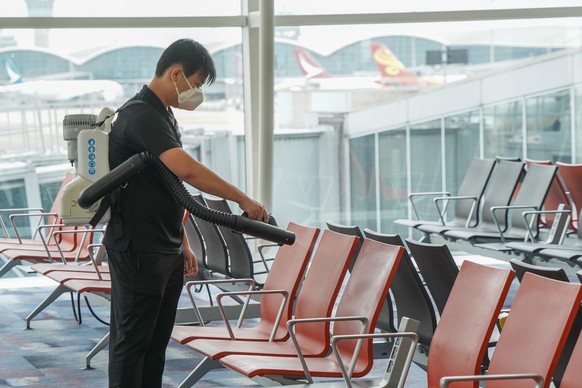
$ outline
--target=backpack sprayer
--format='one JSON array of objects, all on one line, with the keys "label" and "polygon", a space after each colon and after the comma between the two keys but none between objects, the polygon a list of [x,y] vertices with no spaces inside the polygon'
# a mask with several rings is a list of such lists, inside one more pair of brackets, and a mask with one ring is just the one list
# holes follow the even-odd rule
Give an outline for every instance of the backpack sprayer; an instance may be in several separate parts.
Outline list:
[{"label": "backpack sprayer", "polygon": [[244,216],[221,212],[206,207],[198,203],[187,190],[179,178],[175,175],[154,155],[144,152],[135,155],[110,171],[108,162],[109,142],[108,135],[111,130],[111,125],[116,112],[109,108],[103,108],[99,115],[66,115],[63,122],[63,132],[67,145],[68,157],[75,168],[76,177],[64,187],[61,199],[61,218],[65,225],[81,225],[105,223],[109,220],[109,209],[99,220],[93,218],[105,209],[100,209],[103,198],[116,188],[122,186],[137,174],[148,166],[155,168],[179,203],[195,217],[236,231],[283,245],[292,245],[295,240],[295,234],[277,226],[272,216],[268,224]]}]

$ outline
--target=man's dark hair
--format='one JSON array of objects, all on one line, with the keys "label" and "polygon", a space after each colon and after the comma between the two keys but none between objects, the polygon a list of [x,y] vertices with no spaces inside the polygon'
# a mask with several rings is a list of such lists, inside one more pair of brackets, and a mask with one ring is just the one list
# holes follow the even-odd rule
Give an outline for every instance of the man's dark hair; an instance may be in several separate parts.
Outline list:
[{"label": "man's dark hair", "polygon": [[200,70],[202,70],[204,82],[209,85],[215,81],[216,77],[216,71],[213,59],[205,47],[192,39],[188,38],[184,38],[176,41],[166,48],[161,55],[157,63],[155,75],[159,78],[171,65],[182,65],[186,78]]}]

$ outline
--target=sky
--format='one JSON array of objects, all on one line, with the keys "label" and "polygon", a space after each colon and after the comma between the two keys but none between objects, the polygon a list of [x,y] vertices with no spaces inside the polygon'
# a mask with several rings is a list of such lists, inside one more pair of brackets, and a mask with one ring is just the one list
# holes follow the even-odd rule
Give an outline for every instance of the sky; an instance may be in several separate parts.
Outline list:
[{"label": "sky", "polygon": [[[407,0],[399,1],[357,0],[274,0],[277,13],[285,14],[358,13],[423,11],[492,8],[560,6],[580,6],[579,1],[573,0],[524,0]],[[64,55],[74,55],[88,50],[119,45],[150,44],[164,47],[175,39],[188,35],[206,44],[214,43],[218,40],[231,43],[240,41],[240,29],[221,29],[218,35],[215,29],[164,29],[153,35],[151,30],[110,29],[97,31],[86,29],[71,30],[53,29],[49,32],[50,49]],[[78,0],[54,0],[53,15],[62,17],[83,16],[183,16],[188,15],[199,16],[238,15],[240,11],[240,0],[221,0],[204,3],[192,0],[165,0],[160,8],[159,3],[145,2],[141,0],[102,0],[98,1]],[[413,35],[446,41],[460,32],[491,29],[490,23],[482,22],[465,23],[413,24],[346,26],[312,26],[300,27],[300,42],[324,55],[354,41],[380,35]],[[34,47],[35,39],[33,30],[0,30],[0,34],[14,36],[22,47]],[[24,0],[12,0],[10,9],[3,9],[3,16],[28,16]],[[556,21],[495,21],[495,29],[544,23],[552,25]],[[578,25],[582,23],[578,20],[571,21],[559,20],[561,26],[571,23]]]}]

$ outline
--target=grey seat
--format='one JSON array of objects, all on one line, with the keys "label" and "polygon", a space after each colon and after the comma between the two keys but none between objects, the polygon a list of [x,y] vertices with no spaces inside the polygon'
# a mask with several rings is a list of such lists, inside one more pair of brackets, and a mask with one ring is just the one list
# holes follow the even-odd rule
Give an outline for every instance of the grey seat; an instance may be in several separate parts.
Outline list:
[{"label": "grey seat", "polygon": [[[415,266],[408,253],[405,252],[402,258],[399,266],[390,288],[391,294],[394,302],[397,318],[407,317],[420,321],[420,326],[418,331],[419,339],[419,351],[426,356],[428,354],[432,338],[437,325],[437,315],[431,299]],[[366,228],[363,232],[365,237],[389,244],[396,245],[406,246],[400,236],[396,234],[385,234],[373,231]],[[395,320],[388,321],[386,316],[381,315],[377,325],[378,328],[389,332],[395,332],[396,329],[394,324]],[[415,362],[422,368],[426,368],[426,361],[417,363],[415,358]]]},{"label": "grey seat", "polygon": [[410,251],[412,258],[417,265],[419,269],[421,276],[425,283],[436,306],[439,316],[443,312],[451,290],[458,274],[459,270],[449,249],[446,244],[437,244],[420,242],[410,239],[406,239],[406,243]]},{"label": "grey seat", "polygon": [[[509,205],[524,169],[524,163],[502,160],[497,162],[483,198],[480,220],[478,224],[473,227],[469,227],[454,225],[420,225],[416,228],[427,235],[434,234],[445,236],[447,232],[451,231],[468,233],[472,231],[477,232],[483,230],[497,230],[491,213],[488,209],[494,206],[504,206]],[[505,229],[505,225],[502,220],[501,226]]]},{"label": "grey seat", "polygon": [[490,241],[500,242],[503,246],[507,240],[524,240],[531,232],[532,238],[536,239],[539,231],[537,215],[532,221],[530,226],[521,214],[526,211],[540,211],[542,207],[557,170],[557,166],[550,166],[535,164],[530,166],[515,198],[509,205],[495,205],[483,209],[483,220],[489,212],[491,222],[481,224],[477,228],[464,230],[462,229],[450,230],[444,233],[446,238],[485,242]]},{"label": "grey seat", "polygon": [[[469,165],[456,195],[452,196],[449,192],[413,193],[409,195],[409,200],[418,219],[398,219],[394,221],[397,224],[415,228],[421,225],[444,225],[446,220],[440,215],[446,204],[441,210],[438,205],[445,204],[450,201],[454,202],[454,218],[450,221],[446,222],[447,225],[458,226],[475,226],[479,221],[479,206],[495,165],[495,161],[486,159],[474,158]],[[439,218],[436,220],[423,220],[419,219],[414,202],[414,199],[419,197],[431,197],[435,204],[435,215]]]},{"label": "grey seat", "polygon": [[[197,225],[204,242],[205,253],[204,260],[204,270],[209,277],[231,277],[228,264],[228,252],[224,241],[217,226],[216,225],[204,220],[196,218],[195,221]],[[192,197],[201,204],[207,206],[206,202],[201,194],[197,194]]]}]

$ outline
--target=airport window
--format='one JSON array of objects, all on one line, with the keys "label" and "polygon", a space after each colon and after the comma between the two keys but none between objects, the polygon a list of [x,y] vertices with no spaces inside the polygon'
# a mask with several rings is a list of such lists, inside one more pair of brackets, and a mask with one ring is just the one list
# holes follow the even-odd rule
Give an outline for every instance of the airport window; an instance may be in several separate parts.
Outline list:
[{"label": "airport window", "polygon": [[526,100],[526,115],[527,119],[526,124],[527,135],[526,139],[527,153],[528,158],[536,160],[543,160],[560,161],[569,163],[571,159],[571,147],[569,139],[571,139],[570,96],[569,90],[556,93],[533,97]]},{"label": "airport window", "polygon": [[[443,192],[442,169],[441,124],[441,120],[434,120],[423,123],[410,126],[410,144],[411,192]],[[434,219],[434,203],[431,199],[423,198],[416,202],[420,219]]]},{"label": "airport window", "polygon": [[379,183],[379,192],[380,222],[379,229],[388,233],[406,232],[405,228],[398,230],[398,225],[394,224],[393,220],[400,218],[407,218],[408,194],[406,139],[406,132],[404,128],[400,128],[382,132],[378,134]]},{"label": "airport window", "polygon": [[478,158],[480,154],[479,130],[479,111],[472,111],[465,113],[446,117],[444,122],[445,126],[445,138],[446,182],[446,190],[452,193],[457,193],[468,166],[473,158]]},{"label": "airport window", "polygon": [[372,135],[356,138],[350,141],[349,161],[350,175],[350,193],[351,223],[363,227],[376,228],[377,211],[376,200],[376,185],[375,136]]},{"label": "airport window", "polygon": [[126,0],[122,2],[114,0],[102,0],[98,2],[89,2],[62,0],[38,1],[26,1],[14,1],[10,7],[6,7],[3,11],[3,17],[49,16],[58,17],[106,17],[110,18],[121,17],[181,17],[185,15],[210,16],[240,15],[241,5],[241,0],[224,0],[206,3],[202,6],[189,0],[166,0],[163,5],[135,0]]},{"label": "airport window", "polygon": [[573,147],[573,155],[571,163],[582,163],[582,98],[582,87],[578,86],[574,90],[575,104],[573,104],[575,113],[575,117],[574,118],[576,123],[573,137],[575,140]]},{"label": "airport window", "polygon": [[[10,179],[12,180],[0,181],[0,209],[25,208],[29,207],[27,200],[24,179]],[[2,231],[4,237],[16,237],[9,218],[10,213],[2,213],[2,222],[6,229]],[[29,220],[25,218],[20,218],[15,220],[15,222],[20,231],[24,231],[23,236],[31,236],[28,232]]]},{"label": "airport window", "polygon": [[483,126],[484,138],[484,143],[483,147],[486,158],[494,158],[498,156],[507,157],[521,157],[523,144],[523,129],[522,125],[523,117],[523,105],[521,101],[515,101],[507,103],[484,108]]},{"label": "airport window", "polygon": [[[558,54],[579,46],[579,19],[574,17],[558,19],[480,20],[459,22],[419,21],[389,22],[391,13],[417,11],[458,11],[457,5],[412,1],[397,5],[374,1],[320,3],[297,1],[274,1],[277,25],[275,29],[275,112],[273,210],[283,225],[291,219],[319,226],[329,216],[338,221],[363,221],[363,225],[390,230],[390,216],[401,217],[408,208],[389,194],[390,190],[456,190],[463,173],[463,167],[471,157],[515,156],[559,160],[580,160],[569,148],[580,149],[577,98],[571,101],[569,88],[521,91],[511,82],[501,83],[502,88],[482,90],[478,105],[455,107],[453,100],[469,100],[464,94],[431,100],[409,109],[396,108],[389,114],[376,114],[369,123],[355,125],[368,136],[351,131],[351,117],[365,110],[411,99],[456,82],[486,79],[547,55]],[[122,95],[109,100],[75,97],[73,101],[35,101],[10,98],[0,107],[0,139],[3,153],[34,153],[33,163],[55,162],[55,155],[63,153],[62,118],[71,113],[97,113],[105,105],[118,105],[150,80],[155,61],[166,44],[179,37],[192,36],[207,46],[215,59],[219,77],[214,85],[203,88],[207,100],[197,112],[177,112],[187,150],[241,188],[246,189],[247,155],[243,68],[243,2],[230,0],[194,8],[192,1],[170,0],[163,9],[129,0],[122,5],[109,1],[93,4],[59,0],[45,3],[53,8],[28,9],[24,1],[17,2],[2,17],[51,16],[58,18],[107,17],[100,28],[31,28],[25,23],[17,28],[5,28],[0,32],[1,84],[11,83],[15,74],[24,79],[70,77],[77,81],[107,80],[121,85]],[[173,16],[182,18],[216,16],[219,27],[169,28]],[[466,9],[533,8],[547,6],[547,2],[517,1],[501,4],[473,2]],[[117,18],[131,25],[133,17],[156,16],[150,20],[156,27],[110,28]],[[353,14],[354,25],[331,16],[301,24],[301,15]],[[535,139],[548,136],[559,145],[542,151]],[[401,147],[397,154],[387,141],[411,145],[409,158]],[[461,61],[451,64],[447,54],[462,51]],[[441,53],[441,62],[427,61],[430,52]],[[319,154],[295,160],[309,148]],[[359,22],[382,12],[387,12],[368,24]],[[366,179],[356,175],[363,165]],[[553,8],[569,3],[552,2]],[[553,118],[552,126],[541,123]],[[359,189],[346,186],[358,183]],[[293,192],[288,185],[302,191]]]}]

